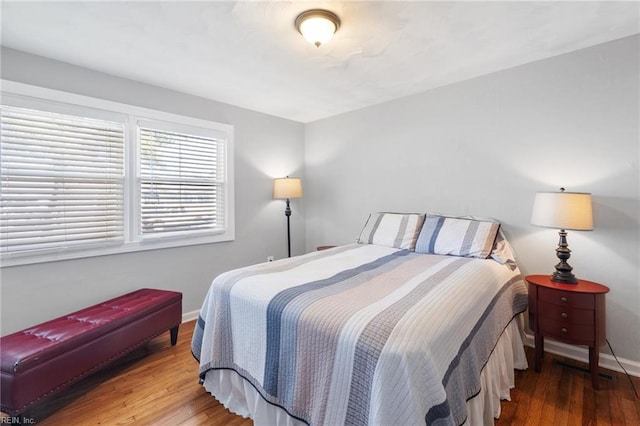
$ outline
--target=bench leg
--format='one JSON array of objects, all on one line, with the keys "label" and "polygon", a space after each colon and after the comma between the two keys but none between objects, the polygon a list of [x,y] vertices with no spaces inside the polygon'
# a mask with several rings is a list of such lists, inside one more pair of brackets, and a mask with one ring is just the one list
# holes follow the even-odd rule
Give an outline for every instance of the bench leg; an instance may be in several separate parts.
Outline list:
[{"label": "bench leg", "polygon": [[175,346],[177,342],[178,332],[179,326],[176,326],[170,329],[171,346]]}]

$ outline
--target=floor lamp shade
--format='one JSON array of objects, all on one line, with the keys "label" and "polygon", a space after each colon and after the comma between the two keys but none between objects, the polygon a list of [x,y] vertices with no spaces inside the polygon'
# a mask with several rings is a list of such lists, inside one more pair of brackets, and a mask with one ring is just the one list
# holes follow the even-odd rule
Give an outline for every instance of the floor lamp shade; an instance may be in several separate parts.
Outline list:
[{"label": "floor lamp shade", "polygon": [[593,230],[593,219],[591,194],[587,193],[565,192],[562,187],[560,192],[538,192],[535,197],[531,220],[532,225],[559,229],[560,238],[556,252],[559,262],[555,267],[555,271],[550,278],[554,281],[574,284],[578,282],[572,271],[572,267],[566,262],[570,257],[571,252],[568,247],[566,230],[578,230],[582,231]]},{"label": "floor lamp shade", "polygon": [[291,257],[290,219],[290,217],[292,212],[290,206],[290,198],[301,198],[303,195],[301,180],[298,178],[293,178],[287,177],[285,178],[274,179],[273,184],[273,199],[286,199],[286,204],[285,215],[287,219],[287,239],[288,257]]},{"label": "floor lamp shade", "polygon": [[284,178],[274,179],[273,190],[273,199],[286,199],[299,198],[303,197],[303,193],[301,181],[299,178]]}]

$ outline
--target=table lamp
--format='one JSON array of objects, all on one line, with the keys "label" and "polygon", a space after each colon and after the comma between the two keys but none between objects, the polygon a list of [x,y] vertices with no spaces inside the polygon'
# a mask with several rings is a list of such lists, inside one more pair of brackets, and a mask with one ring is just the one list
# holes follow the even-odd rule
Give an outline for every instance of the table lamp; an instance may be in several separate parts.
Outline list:
[{"label": "table lamp", "polygon": [[593,221],[591,193],[565,192],[565,188],[560,188],[560,192],[540,192],[536,193],[531,220],[532,225],[559,229],[559,241],[556,253],[560,261],[555,267],[555,271],[550,279],[555,282],[577,284],[577,279],[572,272],[572,268],[567,262],[571,252],[568,247],[566,230],[593,230]]}]

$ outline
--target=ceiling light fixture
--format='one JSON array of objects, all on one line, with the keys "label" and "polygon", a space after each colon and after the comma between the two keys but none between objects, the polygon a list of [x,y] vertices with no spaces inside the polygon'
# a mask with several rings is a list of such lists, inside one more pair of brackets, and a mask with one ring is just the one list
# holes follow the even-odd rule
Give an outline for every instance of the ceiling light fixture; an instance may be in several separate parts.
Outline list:
[{"label": "ceiling light fixture", "polygon": [[311,43],[318,47],[331,39],[333,35],[340,27],[340,20],[337,15],[330,11],[319,9],[313,9],[302,13],[295,19],[295,26],[302,36]]}]

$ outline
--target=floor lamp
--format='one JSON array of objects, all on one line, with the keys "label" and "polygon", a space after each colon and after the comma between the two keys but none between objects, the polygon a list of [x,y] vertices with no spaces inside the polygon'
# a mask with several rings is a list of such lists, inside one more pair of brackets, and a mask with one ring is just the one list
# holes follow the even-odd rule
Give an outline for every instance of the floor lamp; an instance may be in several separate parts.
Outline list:
[{"label": "floor lamp", "polygon": [[286,204],[285,215],[287,219],[287,237],[288,257],[291,257],[290,221],[291,212],[290,203],[290,199],[303,197],[302,185],[300,178],[293,178],[288,177],[284,178],[274,179],[273,190],[273,199],[286,199]]}]

